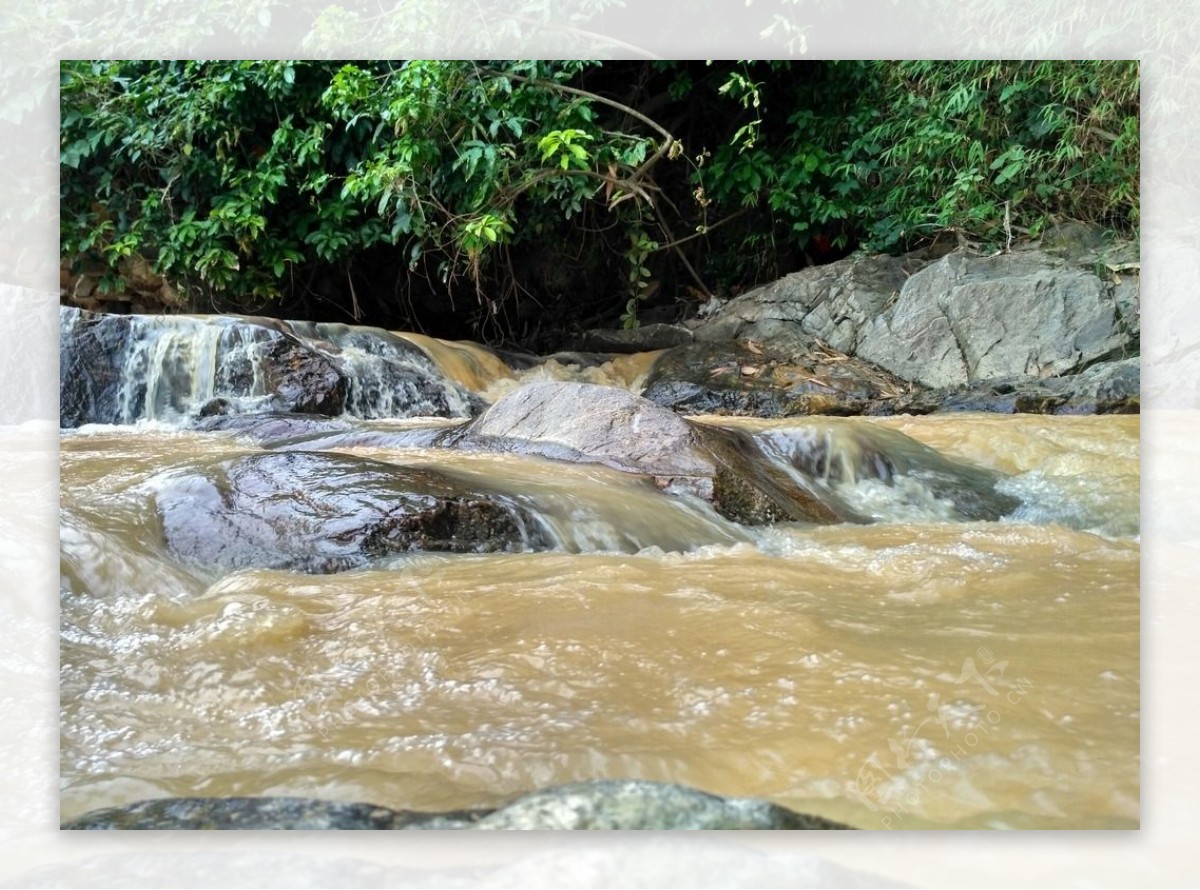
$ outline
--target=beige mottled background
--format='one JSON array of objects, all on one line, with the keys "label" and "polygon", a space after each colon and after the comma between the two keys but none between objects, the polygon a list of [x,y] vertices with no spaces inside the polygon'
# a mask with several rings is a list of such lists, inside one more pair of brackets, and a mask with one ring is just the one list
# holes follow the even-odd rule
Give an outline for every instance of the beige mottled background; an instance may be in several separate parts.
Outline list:
[{"label": "beige mottled background", "polygon": [[[598,0],[400,0],[394,4],[323,0],[285,5],[266,0],[158,0],[117,4],[0,1],[0,500],[0,886],[522,886],[1186,886],[1195,875],[1192,832],[1196,826],[1198,631],[1200,467],[1200,151],[1199,4],[1012,0],[669,0],[652,4]],[[57,834],[57,811],[57,60],[61,58],[497,57],[738,57],[1137,58],[1143,63],[1143,395],[1143,553],[1143,829],[1137,833],[755,834],[738,835],[374,836]]]}]

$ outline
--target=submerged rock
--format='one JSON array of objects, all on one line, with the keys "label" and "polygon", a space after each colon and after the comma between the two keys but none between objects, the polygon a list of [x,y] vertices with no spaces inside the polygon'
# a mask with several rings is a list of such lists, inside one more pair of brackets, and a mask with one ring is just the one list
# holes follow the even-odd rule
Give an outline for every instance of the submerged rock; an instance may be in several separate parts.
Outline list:
[{"label": "submerged rock", "polygon": [[862,516],[864,521],[912,516],[914,507],[945,519],[992,522],[1011,513],[1021,505],[1017,498],[997,490],[1004,474],[952,459],[900,432],[876,426],[866,427],[808,425],[803,427],[770,429],[755,436],[755,444],[764,459],[781,467],[829,503],[839,507],[843,515]]},{"label": "submerged rock", "polygon": [[353,429],[353,425],[346,420],[309,414],[271,413],[257,413],[237,414],[224,410],[210,410],[211,403],[200,410],[200,415],[191,425],[193,429],[208,432],[229,432],[258,443],[343,432]]},{"label": "submerged rock", "polygon": [[307,452],[273,452],[225,460],[209,468],[170,471],[154,480],[156,506],[168,548],[178,557],[206,568],[284,568],[312,572],[333,572],[357,567],[389,554],[410,551],[485,552],[541,549],[551,545],[534,516],[508,497],[465,490],[463,485],[434,470],[405,468],[362,458]]},{"label": "submerged rock", "polygon": [[64,830],[274,829],[393,830],[466,829],[487,830],[844,830],[852,827],[816,816],[798,813],[763,800],[718,796],[675,784],[630,780],[599,780],[558,786],[527,794],[498,809],[455,811],[436,814],[394,810],[362,803],[341,803],[298,798],[174,798],[148,801],[95,811],[61,824]]}]

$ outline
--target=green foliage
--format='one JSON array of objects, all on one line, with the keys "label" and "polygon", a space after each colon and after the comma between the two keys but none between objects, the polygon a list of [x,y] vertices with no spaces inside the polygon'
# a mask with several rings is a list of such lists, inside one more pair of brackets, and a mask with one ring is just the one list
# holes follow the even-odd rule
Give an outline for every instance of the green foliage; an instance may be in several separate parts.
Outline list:
[{"label": "green foliage", "polygon": [[[107,269],[103,286],[119,287],[123,261],[141,254],[197,307],[254,311],[319,290],[315,280],[348,279],[363,267],[379,313],[399,312],[399,293],[416,281],[449,303],[464,283],[479,297],[469,307],[476,327],[518,302],[564,306],[580,278],[598,290],[626,325],[635,325],[651,278],[671,278],[671,294],[754,282],[853,250],[903,250],[948,232],[981,245],[1003,247],[1014,237],[1035,236],[1055,219],[1083,219],[1129,233],[1139,225],[1139,75],[1133,62],[713,62],[460,61],[342,62],[282,61],[68,61],[61,66],[61,236],[64,257],[85,257]],[[575,263],[582,275],[531,277],[538,261],[556,273]],[[395,278],[375,284],[380,268]]]},{"label": "green foliage", "polygon": [[637,309],[639,301],[644,298],[652,272],[647,264],[651,255],[659,249],[659,243],[652,239],[640,228],[635,228],[630,233],[630,244],[625,253],[625,258],[628,265],[627,283],[629,295],[621,320],[624,328],[629,329],[638,327]]},{"label": "green foliage", "polygon": [[548,231],[579,214],[607,182],[610,189],[646,160],[651,140],[635,133],[603,134],[591,101],[557,87],[593,64],[575,61],[490,63],[435,61],[355,63],[277,62],[64,62],[62,69],[62,247],[65,256],[89,255],[116,269],[117,260],[138,251],[152,258],[155,270],[191,293],[244,310],[282,295],[299,272],[321,267],[347,268],[367,250],[383,247],[400,252],[413,272],[428,262],[447,287],[464,274],[478,287],[486,268],[505,246]]},{"label": "green foliage", "polygon": [[907,62],[830,62],[812,77],[792,83],[772,75],[769,62],[731,72],[718,93],[732,98],[754,118],[741,124],[697,178],[720,208],[768,208],[777,239],[807,249],[818,232],[835,248],[902,249],[949,231],[981,244],[1006,245],[1013,237],[1034,236],[1057,219],[1084,220],[1129,233],[1139,222],[1139,76],[1136,62],[1081,62],[911,61]]}]

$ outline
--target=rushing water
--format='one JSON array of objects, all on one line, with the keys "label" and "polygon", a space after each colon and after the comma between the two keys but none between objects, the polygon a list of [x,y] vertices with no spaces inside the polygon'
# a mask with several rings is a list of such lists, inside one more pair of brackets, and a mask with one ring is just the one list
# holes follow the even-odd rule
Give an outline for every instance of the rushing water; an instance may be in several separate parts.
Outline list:
[{"label": "rushing water", "polygon": [[[760,797],[867,828],[1136,827],[1139,814],[1139,430],[1137,417],[945,416],[876,419],[704,420],[788,440],[869,427],[884,441],[920,441],[943,455],[1007,474],[1000,487],[1021,505],[1001,522],[953,522],[942,503],[919,485],[842,477],[839,493],[873,524],[737,526],[700,503],[660,495],[638,478],[596,465],[572,465],[516,455],[429,449],[342,446],[339,450],[410,467],[427,466],[522,496],[554,530],[557,549],[542,553],[396,555],[364,569],[326,576],[247,568],[224,575],[178,562],[167,552],[153,504],[153,480],[165,471],[262,449],[226,434],[189,432],[161,422],[65,430],[62,442],[61,815],[158,796],[292,794],[427,810],[492,805],[535,787],[588,778],[632,777],[679,782],[721,794]],[[568,377],[636,387],[650,357],[632,357],[585,371],[554,364],[517,375],[479,349],[414,338],[457,382],[491,400],[533,379]],[[398,429],[421,421],[370,421],[370,429]]]}]

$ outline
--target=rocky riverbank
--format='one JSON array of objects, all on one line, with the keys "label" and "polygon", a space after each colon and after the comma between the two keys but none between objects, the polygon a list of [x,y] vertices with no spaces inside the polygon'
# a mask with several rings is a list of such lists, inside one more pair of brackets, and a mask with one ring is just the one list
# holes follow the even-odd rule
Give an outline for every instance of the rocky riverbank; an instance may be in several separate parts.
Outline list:
[{"label": "rocky riverbank", "polygon": [[[802,270],[730,301],[707,318],[685,328],[692,342],[672,347],[657,360],[644,395],[675,410],[775,417],[803,414],[917,414],[962,410],[1008,413],[1136,413],[1139,409],[1140,292],[1136,246],[1109,243],[1091,230],[1066,230],[1036,246],[988,257],[961,250],[942,255],[864,256]],[[662,331],[654,331],[653,342],[665,342]]]},{"label": "rocky riverbank", "polygon": [[[1140,410],[1140,291],[1136,245],[1113,243],[1083,227],[1062,230],[1020,250],[984,257],[965,250],[890,256],[857,256],[797,272],[731,300],[707,316],[676,325],[656,324],[628,331],[589,331],[571,345],[579,350],[542,357],[496,352],[490,360],[524,373],[548,361],[585,368],[604,365],[619,354],[658,352],[640,394],[678,413],[777,417],[811,415],[924,414],[947,411],[1065,414],[1136,413]],[[414,340],[376,329],[262,319],[103,315],[64,306],[61,321],[61,424],[125,423],[170,412],[226,413],[250,410],[372,417],[471,417],[485,406],[478,396],[449,378]]]}]

